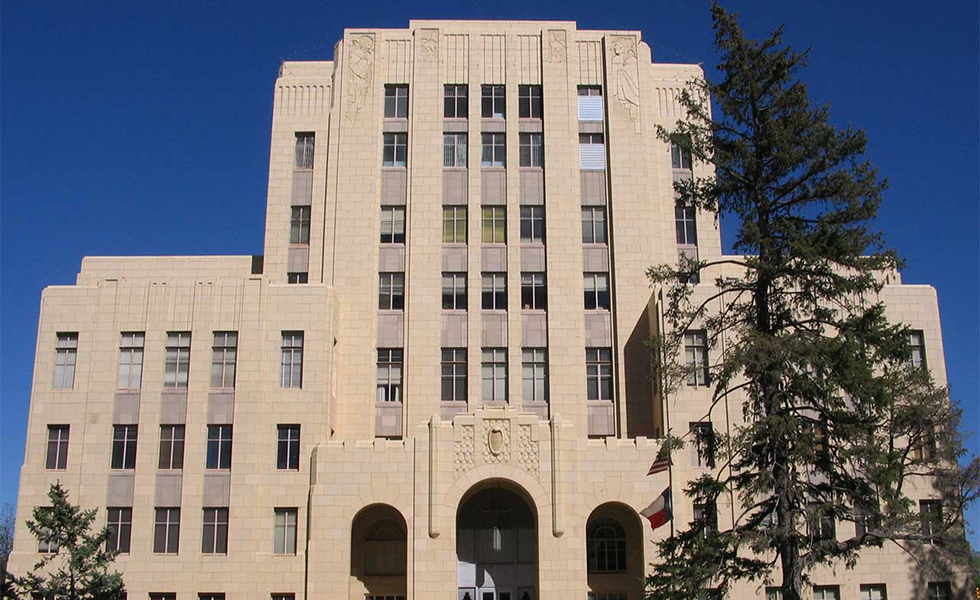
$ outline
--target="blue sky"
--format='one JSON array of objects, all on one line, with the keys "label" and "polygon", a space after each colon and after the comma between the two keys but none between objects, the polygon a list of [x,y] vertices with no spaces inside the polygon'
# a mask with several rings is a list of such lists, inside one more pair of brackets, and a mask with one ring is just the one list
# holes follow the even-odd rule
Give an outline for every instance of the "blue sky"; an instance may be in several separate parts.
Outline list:
[{"label": "blue sky", "polygon": [[[23,454],[40,292],[45,285],[72,284],[83,255],[261,254],[273,84],[280,60],[329,60],[344,27],[406,27],[409,18],[575,20],[582,29],[640,29],[657,62],[703,62],[710,77],[715,61],[707,2],[688,0],[653,2],[444,2],[220,2],[5,0],[0,8],[0,395],[0,502],[14,502]],[[813,48],[805,77],[812,99],[831,103],[835,123],[867,129],[870,156],[891,183],[879,215],[888,243],[906,258],[905,282],[934,284],[939,295],[951,395],[965,408],[964,430],[980,432],[980,339],[978,139],[978,2],[938,0],[928,6],[907,0],[885,3],[832,0],[732,1],[725,6],[741,13],[743,27],[756,38],[784,22],[786,39],[797,48]],[[980,528],[980,505],[967,515],[975,530]],[[980,451],[976,435],[967,442],[973,455]],[[980,548],[980,535],[974,530],[970,539]]]}]

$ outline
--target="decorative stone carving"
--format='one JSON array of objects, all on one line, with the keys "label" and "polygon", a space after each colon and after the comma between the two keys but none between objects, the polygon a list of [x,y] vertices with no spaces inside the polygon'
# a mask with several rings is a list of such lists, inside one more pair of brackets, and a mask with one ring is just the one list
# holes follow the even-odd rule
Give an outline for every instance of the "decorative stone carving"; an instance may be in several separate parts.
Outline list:
[{"label": "decorative stone carving", "polygon": [[531,425],[519,425],[519,466],[534,476],[538,476],[539,470],[539,443],[532,439],[532,430]]},{"label": "decorative stone carving", "polygon": [[629,117],[633,123],[635,132],[639,133],[639,91],[637,53],[635,39],[631,36],[612,36],[610,40],[612,48],[612,62],[614,74],[615,88],[614,92],[620,106],[627,111]]},{"label": "decorative stone carving", "polygon": [[485,442],[483,446],[483,460],[484,464],[510,464],[511,448],[510,421],[505,419],[485,419],[483,422],[484,436]]},{"label": "decorative stone carving", "polygon": [[421,49],[420,56],[422,62],[433,62],[437,60],[439,47],[439,32],[435,29],[424,29],[419,31],[418,35],[418,39]]},{"label": "decorative stone carving", "polygon": [[566,49],[565,32],[562,30],[550,30],[548,33],[548,52],[547,54],[548,62],[558,64],[566,62]]},{"label": "decorative stone carving", "polygon": [[348,81],[346,116],[351,123],[355,123],[358,115],[365,102],[373,80],[375,41],[373,34],[355,34],[350,37],[351,46],[348,56],[349,65],[347,65]]},{"label": "decorative stone carving", "polygon": [[454,441],[454,466],[455,474],[459,476],[474,468],[475,464],[474,457],[474,425],[463,425],[459,427],[459,435]]}]

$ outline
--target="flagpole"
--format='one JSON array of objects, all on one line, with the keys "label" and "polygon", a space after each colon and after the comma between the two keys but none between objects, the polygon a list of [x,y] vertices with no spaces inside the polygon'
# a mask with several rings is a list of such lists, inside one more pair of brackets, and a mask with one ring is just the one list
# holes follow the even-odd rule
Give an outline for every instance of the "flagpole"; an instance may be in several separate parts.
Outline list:
[{"label": "flagpole", "polygon": [[[658,300],[657,309],[660,332],[660,344],[661,362],[660,366],[661,388],[661,394],[663,399],[665,438],[669,433],[670,429],[669,425],[670,421],[669,416],[669,400],[667,391],[666,368],[666,347],[664,342],[665,338],[665,325],[663,309],[663,289],[661,285],[658,291]],[[673,499],[672,484],[673,480],[672,469],[673,463],[671,455],[673,453],[669,450],[667,454],[668,462],[668,494],[670,499],[671,509],[673,513]],[[670,518],[670,536],[674,537],[674,519]]]}]

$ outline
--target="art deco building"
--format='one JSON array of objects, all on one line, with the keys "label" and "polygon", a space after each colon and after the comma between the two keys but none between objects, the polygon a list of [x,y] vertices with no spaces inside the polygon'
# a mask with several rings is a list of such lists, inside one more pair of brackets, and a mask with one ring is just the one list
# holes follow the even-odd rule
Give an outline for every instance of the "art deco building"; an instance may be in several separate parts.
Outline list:
[{"label": "art deco building", "polygon": [[[113,528],[130,600],[448,600],[640,600],[642,574],[671,526],[653,529],[637,515],[674,481],[674,524],[684,528],[698,513],[724,527],[733,520],[733,506],[694,507],[679,492],[686,481],[714,467],[711,457],[692,449],[675,456],[673,471],[646,476],[665,432],[701,427],[730,431],[740,403],[707,414],[710,389],[700,376],[666,400],[654,385],[645,341],[657,327],[657,302],[644,271],[685,254],[715,259],[723,252],[714,216],[675,207],[672,181],[691,174],[690,159],[655,136],[656,124],[672,125],[682,113],[676,97],[700,67],[654,63],[639,31],[582,31],[572,22],[412,21],[407,29],[346,30],[330,62],[284,62],[275,85],[264,256],[86,257],[74,285],[49,287],[43,292],[26,450],[20,485],[13,572],[28,570],[41,553],[24,522],[56,481]],[[853,570],[817,570],[813,579],[820,600],[944,598],[948,584],[917,580],[900,550],[869,550]],[[896,277],[881,293],[892,319],[912,325],[920,359],[944,382],[944,359],[935,289],[899,283]],[[690,332],[689,360],[706,359],[705,332]],[[735,598],[766,598],[765,586],[745,583],[734,591]],[[851,537],[854,524],[837,523],[833,536]]]}]

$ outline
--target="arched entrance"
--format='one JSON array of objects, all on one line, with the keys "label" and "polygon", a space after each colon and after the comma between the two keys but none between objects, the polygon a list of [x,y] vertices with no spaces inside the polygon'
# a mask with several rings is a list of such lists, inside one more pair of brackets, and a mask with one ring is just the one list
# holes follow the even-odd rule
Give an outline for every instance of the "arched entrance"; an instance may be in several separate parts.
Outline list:
[{"label": "arched entrance", "polygon": [[470,490],[461,500],[457,515],[457,572],[458,600],[536,600],[538,583],[537,534],[537,517],[533,503],[525,491],[509,481],[497,479],[482,482]]},{"label": "arched entrance", "polygon": [[612,502],[598,506],[589,517],[586,528],[587,573],[590,599],[602,600],[611,599],[640,600],[644,597],[643,586],[643,538],[642,525],[636,512],[626,505]]},{"label": "arched entrance", "polygon": [[364,508],[355,516],[352,525],[351,548],[351,587],[350,598],[358,600],[404,600],[406,594],[407,550],[407,528],[402,516],[393,506],[376,504]]}]

